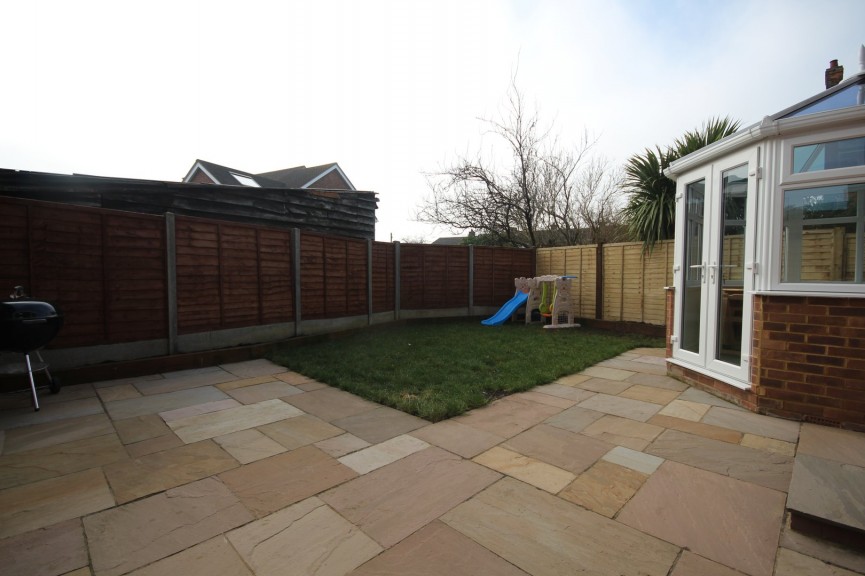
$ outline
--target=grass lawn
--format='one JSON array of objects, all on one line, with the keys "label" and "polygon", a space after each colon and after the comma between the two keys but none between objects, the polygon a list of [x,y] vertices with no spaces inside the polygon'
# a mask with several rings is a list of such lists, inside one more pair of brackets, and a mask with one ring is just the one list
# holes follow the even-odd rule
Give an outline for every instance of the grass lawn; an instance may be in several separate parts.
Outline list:
[{"label": "grass lawn", "polygon": [[635,347],[664,347],[663,339],[634,335],[619,335],[581,328],[575,329],[545,330],[539,325],[508,324],[497,327],[482,326],[477,320],[398,323],[374,327],[319,343],[278,349],[270,355],[273,361],[299,373],[373,401],[433,421],[443,420],[488,403],[498,397],[526,390],[576,372]]}]

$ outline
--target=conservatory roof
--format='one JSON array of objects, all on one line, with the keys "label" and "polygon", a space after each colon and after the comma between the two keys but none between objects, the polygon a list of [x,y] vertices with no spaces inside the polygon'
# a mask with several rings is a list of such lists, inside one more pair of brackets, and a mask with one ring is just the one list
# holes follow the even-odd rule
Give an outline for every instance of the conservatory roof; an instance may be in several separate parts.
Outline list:
[{"label": "conservatory roof", "polygon": [[846,124],[852,121],[865,119],[865,68],[842,82],[807,99],[766,117],[761,121],[741,129],[735,133],[675,161],[664,171],[665,175],[675,180],[681,174],[725,154],[732,152],[769,136],[786,135],[818,126],[828,127],[837,124]]}]

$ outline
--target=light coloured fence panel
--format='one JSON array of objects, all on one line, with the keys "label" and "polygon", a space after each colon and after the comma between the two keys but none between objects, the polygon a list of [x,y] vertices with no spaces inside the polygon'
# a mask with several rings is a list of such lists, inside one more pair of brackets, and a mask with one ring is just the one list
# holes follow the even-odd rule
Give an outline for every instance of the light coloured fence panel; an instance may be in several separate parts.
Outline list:
[{"label": "light coloured fence panel", "polygon": [[[642,243],[621,243],[604,245],[600,248],[602,263],[598,259],[599,247],[595,245],[537,249],[537,275],[551,274],[576,276],[574,291],[579,302],[579,316],[583,318],[596,318],[598,306],[602,303],[602,313],[600,317],[605,320],[641,322],[656,325],[663,325],[665,321],[665,299],[664,288],[672,284],[673,241],[665,241],[657,244],[651,254],[643,254]],[[597,294],[599,271],[601,275],[602,294]]]}]

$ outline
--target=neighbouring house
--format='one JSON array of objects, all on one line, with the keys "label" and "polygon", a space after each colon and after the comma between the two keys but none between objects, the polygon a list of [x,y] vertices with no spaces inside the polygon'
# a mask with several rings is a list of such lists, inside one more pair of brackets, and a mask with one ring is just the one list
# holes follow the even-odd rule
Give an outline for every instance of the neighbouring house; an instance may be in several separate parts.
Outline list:
[{"label": "neighbouring house", "polygon": [[674,375],[759,412],[805,421],[865,431],[865,46],[861,51],[862,70],[842,82],[836,60],[829,65],[825,90],[673,163],[664,173],[677,181],[674,286],[667,290],[668,371]]},{"label": "neighbouring house", "polygon": [[301,166],[280,170],[255,174],[197,159],[182,181],[186,183],[211,184],[273,188],[341,190],[353,191],[357,190],[336,162],[312,167]]},{"label": "neighbouring house", "polygon": [[[249,174],[198,160],[188,175],[201,183],[157,181],[81,175],[68,175],[0,169],[0,196],[6,196],[151,214],[174,214],[288,228],[296,228],[327,234],[374,240],[377,203],[376,192],[356,190],[336,164],[274,172],[269,176]],[[217,182],[203,182],[202,174],[214,176]]]}]

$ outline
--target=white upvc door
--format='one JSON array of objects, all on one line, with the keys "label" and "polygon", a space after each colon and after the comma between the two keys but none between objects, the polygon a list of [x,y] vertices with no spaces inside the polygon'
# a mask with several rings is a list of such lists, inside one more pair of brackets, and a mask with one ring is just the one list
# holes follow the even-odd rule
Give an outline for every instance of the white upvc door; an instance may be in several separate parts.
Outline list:
[{"label": "white upvc door", "polygon": [[708,372],[726,376],[746,386],[748,382],[753,275],[748,265],[753,261],[757,179],[757,155],[755,150],[737,154],[683,175],[677,181],[677,254],[675,268],[676,299],[674,312],[673,357]]}]

